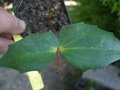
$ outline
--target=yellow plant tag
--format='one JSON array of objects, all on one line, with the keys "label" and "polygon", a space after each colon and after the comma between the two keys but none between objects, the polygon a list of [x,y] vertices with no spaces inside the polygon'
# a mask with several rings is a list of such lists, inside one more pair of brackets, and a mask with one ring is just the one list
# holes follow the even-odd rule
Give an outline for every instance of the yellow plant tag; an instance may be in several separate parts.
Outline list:
[{"label": "yellow plant tag", "polygon": [[16,42],[22,39],[22,36],[20,35],[13,35],[13,38],[15,42]]},{"label": "yellow plant tag", "polygon": [[41,75],[38,71],[30,71],[32,72],[28,72],[26,73],[28,77],[31,84],[33,90],[40,90],[44,88],[44,86]]}]

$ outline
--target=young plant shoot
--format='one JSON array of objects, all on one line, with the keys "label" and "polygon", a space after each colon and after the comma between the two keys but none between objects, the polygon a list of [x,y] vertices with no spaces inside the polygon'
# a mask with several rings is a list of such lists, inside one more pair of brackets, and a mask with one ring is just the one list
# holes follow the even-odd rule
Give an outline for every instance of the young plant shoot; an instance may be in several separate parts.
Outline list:
[{"label": "young plant shoot", "polygon": [[17,70],[23,73],[24,72],[32,71],[34,70],[41,71],[53,61],[58,51],[58,47],[60,53],[64,59],[66,61],[70,64],[77,68],[81,70],[85,70],[97,68],[103,68],[112,63],[120,59],[120,41],[114,37],[112,33],[108,32],[105,31],[100,29],[96,26],[90,25],[88,25],[84,23],[76,23],[78,24],[68,25],[70,26],[65,26],[62,28],[57,36],[52,32],[49,32],[37,34],[32,34],[25,38],[19,41],[14,44],[10,45],[8,52],[5,53],[3,57],[0,61],[0,66],[5,67],[12,68]]}]

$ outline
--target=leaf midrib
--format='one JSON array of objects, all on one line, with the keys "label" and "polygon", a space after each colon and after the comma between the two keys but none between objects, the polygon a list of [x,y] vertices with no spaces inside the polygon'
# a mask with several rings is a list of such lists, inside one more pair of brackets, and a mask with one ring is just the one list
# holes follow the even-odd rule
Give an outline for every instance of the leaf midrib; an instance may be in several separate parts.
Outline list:
[{"label": "leaf midrib", "polygon": [[61,51],[74,50],[107,50],[105,51],[109,50],[112,51],[110,50],[114,51],[118,51],[119,50],[115,50],[111,48],[99,48],[95,47],[97,48],[91,47],[92,48],[84,47],[79,48],[81,47],[71,48],[63,48],[62,46]]}]

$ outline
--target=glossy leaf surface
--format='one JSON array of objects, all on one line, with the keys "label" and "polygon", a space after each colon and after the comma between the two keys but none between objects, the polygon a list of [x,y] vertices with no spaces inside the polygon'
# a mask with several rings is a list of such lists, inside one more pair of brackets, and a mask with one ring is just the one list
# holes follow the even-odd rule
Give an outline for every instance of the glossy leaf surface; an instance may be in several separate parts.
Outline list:
[{"label": "glossy leaf surface", "polygon": [[25,72],[35,70],[41,71],[42,70],[54,59],[56,53],[56,49],[58,46],[58,42],[55,35],[51,32],[47,32],[47,33],[34,34],[29,36],[26,38],[10,46],[8,51],[0,61],[0,66],[12,68],[20,71],[21,72]]},{"label": "glossy leaf surface", "polygon": [[80,69],[85,70],[93,68],[102,68],[119,59],[120,59],[120,41],[113,36],[112,33],[107,32],[100,29],[96,26],[89,25],[82,23],[77,23],[79,24],[75,24],[68,26],[63,27],[58,36],[59,41],[60,45],[60,48],[62,56],[64,57],[67,62],[76,67]]}]

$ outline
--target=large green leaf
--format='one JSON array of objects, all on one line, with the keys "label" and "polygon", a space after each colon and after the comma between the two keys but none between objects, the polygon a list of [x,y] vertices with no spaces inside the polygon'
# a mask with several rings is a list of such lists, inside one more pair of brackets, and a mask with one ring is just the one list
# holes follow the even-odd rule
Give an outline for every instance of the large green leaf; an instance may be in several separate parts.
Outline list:
[{"label": "large green leaf", "polygon": [[[68,62],[74,66],[80,69],[84,70],[94,68],[102,68],[119,59],[120,59],[120,41],[113,36],[112,33],[107,32],[98,28],[97,26],[87,25],[83,23],[78,23],[80,24],[76,24],[68,26],[63,27],[59,34],[58,35],[58,41],[55,35],[51,32],[38,34],[31,35],[24,39],[10,46],[8,51],[3,57],[0,61],[0,66],[12,68],[20,71],[21,72],[25,72],[33,70],[37,70],[40,71],[50,63],[54,58],[56,53],[56,52],[58,46],[62,55],[65,59]],[[59,40],[59,44],[58,42]]]},{"label": "large green leaf", "polygon": [[0,66],[2,66],[12,68],[20,71],[21,72],[25,72],[33,70],[36,70],[41,71],[46,66],[54,59],[57,47],[58,47],[58,42],[56,36],[51,32],[47,32],[49,33],[44,33],[31,35],[24,39],[10,46],[8,51],[0,61]]},{"label": "large green leaf", "polygon": [[58,36],[59,41],[60,45],[60,48],[62,56],[64,57],[66,61],[70,63],[72,65],[80,69],[84,70],[94,68],[102,68],[115,61],[119,59],[120,59],[120,41],[113,36],[112,33],[107,32],[98,28],[97,26],[87,25],[83,23],[77,23],[79,24],[75,24],[68,26],[63,27]]}]

